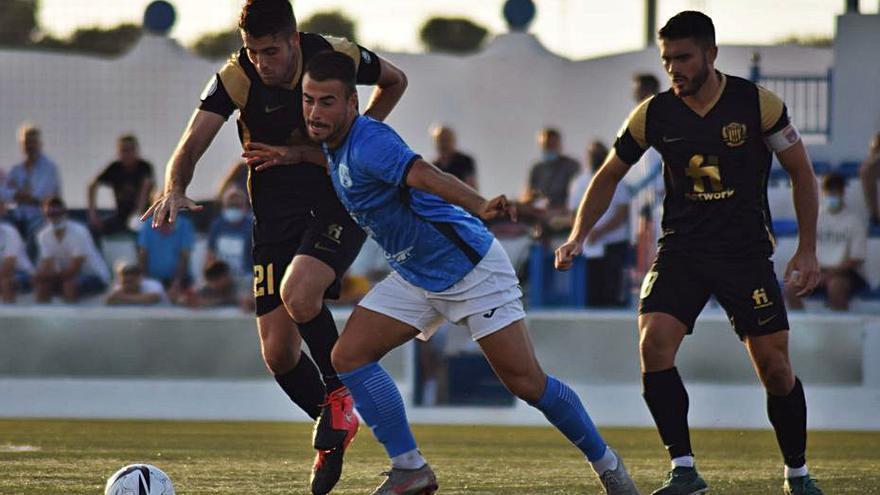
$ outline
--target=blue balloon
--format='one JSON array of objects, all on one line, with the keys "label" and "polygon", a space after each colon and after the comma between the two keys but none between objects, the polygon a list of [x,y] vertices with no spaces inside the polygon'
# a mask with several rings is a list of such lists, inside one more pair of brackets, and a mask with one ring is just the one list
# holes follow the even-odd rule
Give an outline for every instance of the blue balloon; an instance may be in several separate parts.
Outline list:
[{"label": "blue balloon", "polygon": [[510,30],[515,31],[521,31],[525,30],[534,18],[536,11],[535,5],[532,0],[507,0],[503,8],[503,13]]},{"label": "blue balloon", "polygon": [[148,5],[145,11],[144,16],[143,25],[145,29],[155,34],[164,35],[168,33],[175,22],[176,16],[174,7],[168,2],[164,0],[155,0]]}]

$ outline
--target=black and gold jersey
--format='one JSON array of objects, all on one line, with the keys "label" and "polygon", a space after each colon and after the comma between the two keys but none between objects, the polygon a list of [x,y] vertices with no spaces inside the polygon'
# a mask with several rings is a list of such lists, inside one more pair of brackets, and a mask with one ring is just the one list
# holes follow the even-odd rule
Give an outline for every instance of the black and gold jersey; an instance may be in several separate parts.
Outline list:
[{"label": "black and gold jersey", "polygon": [[[268,86],[263,83],[244,48],[232,56],[208,84],[201,96],[200,109],[218,114],[226,118],[238,109],[238,134],[243,146],[250,141],[276,145],[289,145],[304,144],[309,141],[302,112],[302,76],[305,65],[317,53],[328,50],[335,50],[349,55],[355,62],[358,84],[376,84],[380,75],[380,60],[373,52],[345,39],[300,32],[300,52],[293,81],[289,87]],[[285,223],[294,223],[324,208],[333,210],[341,208],[324,167],[313,164],[298,164],[294,166],[273,167],[259,173],[250,173],[248,182],[251,201],[255,216],[255,239],[264,242],[283,242],[293,230]]]},{"label": "black and gold jersey", "polygon": [[615,143],[616,154],[626,163],[634,164],[648,147],[653,147],[662,155],[665,192],[660,252],[715,258],[724,257],[770,257],[775,245],[767,196],[767,187],[772,155],[763,138],[788,127],[789,119],[785,105],[775,94],[745,79],[721,74],[721,88],[717,97],[701,114],[690,108],[670,90],[642,102],[627,119]]}]

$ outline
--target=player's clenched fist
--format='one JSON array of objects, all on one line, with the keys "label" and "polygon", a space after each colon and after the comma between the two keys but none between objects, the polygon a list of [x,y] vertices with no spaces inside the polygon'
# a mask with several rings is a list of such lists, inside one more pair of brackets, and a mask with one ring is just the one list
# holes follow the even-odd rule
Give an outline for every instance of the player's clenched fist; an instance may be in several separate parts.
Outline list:
[{"label": "player's clenched fist", "polygon": [[571,267],[574,257],[578,255],[582,252],[582,245],[580,242],[569,240],[561,246],[555,251],[555,268],[560,271],[566,271]]},{"label": "player's clenched fist", "polygon": [[478,214],[484,220],[492,220],[500,217],[507,216],[514,222],[517,220],[516,213],[516,206],[508,200],[505,195],[500,195],[484,202]]}]

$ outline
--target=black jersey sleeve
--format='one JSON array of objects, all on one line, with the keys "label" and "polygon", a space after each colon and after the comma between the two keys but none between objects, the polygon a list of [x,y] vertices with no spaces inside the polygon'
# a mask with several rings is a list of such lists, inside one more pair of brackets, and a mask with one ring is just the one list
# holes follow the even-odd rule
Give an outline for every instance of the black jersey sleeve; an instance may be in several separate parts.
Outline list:
[{"label": "black jersey sleeve", "polygon": [[326,41],[330,43],[332,47],[335,51],[341,52],[351,57],[355,64],[357,72],[356,78],[358,84],[367,85],[372,85],[378,82],[380,75],[380,59],[376,54],[368,49],[363,47],[344,38],[329,36],[325,36]]},{"label": "black jersey sleeve", "polygon": [[634,109],[622,126],[615,141],[614,146],[617,155],[623,161],[629,165],[635,164],[649,147],[646,136],[647,118],[647,113],[649,105],[652,100],[647,99]]},{"label": "black jersey sleeve", "polygon": [[219,74],[215,74],[208,82],[201,95],[201,102],[199,106],[200,110],[208,111],[219,115],[226,119],[232,114],[236,107],[229,95],[220,79]]},{"label": "black jersey sleeve", "polygon": [[759,101],[761,118],[762,134],[768,136],[779,132],[790,124],[790,119],[787,112],[787,108],[781,98],[772,92],[761,86],[758,86]]}]

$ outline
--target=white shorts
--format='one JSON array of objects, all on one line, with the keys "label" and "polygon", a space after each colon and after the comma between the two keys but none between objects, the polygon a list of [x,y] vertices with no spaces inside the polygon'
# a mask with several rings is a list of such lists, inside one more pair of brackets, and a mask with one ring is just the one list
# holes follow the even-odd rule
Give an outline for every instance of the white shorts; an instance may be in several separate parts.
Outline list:
[{"label": "white shorts", "polygon": [[444,320],[468,328],[473,340],[478,340],[525,317],[521,300],[522,294],[518,279],[507,254],[496,239],[482,260],[461,280],[445,291],[432,292],[413,285],[395,272],[374,286],[360,302],[360,306],[408,324],[420,331],[419,339],[427,341]]}]

